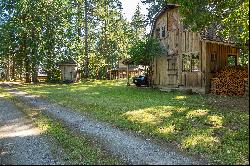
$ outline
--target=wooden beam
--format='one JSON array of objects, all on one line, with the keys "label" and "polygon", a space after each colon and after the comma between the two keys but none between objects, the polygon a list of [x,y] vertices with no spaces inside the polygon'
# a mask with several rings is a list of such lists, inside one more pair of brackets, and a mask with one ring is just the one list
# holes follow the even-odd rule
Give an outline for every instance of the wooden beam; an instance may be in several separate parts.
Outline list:
[{"label": "wooden beam", "polygon": [[222,44],[223,45],[236,47],[236,45],[231,43],[227,43],[223,42],[215,41],[204,39],[205,40],[201,40],[207,42],[207,43],[211,43]]}]

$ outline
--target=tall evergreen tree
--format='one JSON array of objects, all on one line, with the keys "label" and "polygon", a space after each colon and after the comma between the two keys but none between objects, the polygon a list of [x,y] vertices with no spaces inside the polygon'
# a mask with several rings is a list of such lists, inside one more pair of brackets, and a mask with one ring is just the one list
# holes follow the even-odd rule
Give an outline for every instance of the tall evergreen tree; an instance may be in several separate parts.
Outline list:
[{"label": "tall evergreen tree", "polygon": [[147,23],[150,27],[152,25],[154,17],[163,7],[167,4],[168,0],[141,0],[142,3],[145,4],[149,6],[148,10],[147,19]]},{"label": "tall evergreen tree", "polygon": [[105,78],[107,71],[117,66],[117,62],[120,57],[126,57],[128,48],[131,44],[133,34],[129,24],[121,15],[122,6],[120,0],[114,0],[110,1],[106,0],[55,0],[51,1],[43,0],[20,0],[14,1],[4,0],[0,0],[0,38],[1,36],[0,44],[1,66],[4,70],[7,78],[25,75],[25,82],[37,81],[38,70],[40,67],[48,73],[48,81],[53,81],[59,78],[57,64],[60,60],[71,57],[77,60],[81,66],[81,73],[85,73],[85,77],[91,76],[92,77]]},{"label": "tall evergreen tree", "polygon": [[140,9],[139,3],[136,8],[136,10],[132,18],[131,26],[134,33],[135,42],[138,39],[142,39],[146,34],[146,22],[144,16],[141,12],[141,7]]}]

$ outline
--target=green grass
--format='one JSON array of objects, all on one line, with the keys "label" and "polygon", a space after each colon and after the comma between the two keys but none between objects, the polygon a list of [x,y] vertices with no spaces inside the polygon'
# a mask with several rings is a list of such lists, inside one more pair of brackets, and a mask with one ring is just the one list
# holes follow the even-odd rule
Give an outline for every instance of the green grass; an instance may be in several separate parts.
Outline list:
[{"label": "green grass", "polygon": [[163,142],[175,144],[178,147],[188,153],[202,156],[208,158],[212,163],[221,164],[249,164],[248,154],[249,156],[249,124],[248,103],[247,99],[235,97],[223,97],[207,95],[185,95],[180,92],[162,92],[148,88],[127,87],[125,82],[119,81],[90,81],[90,82],[68,85],[28,85],[18,88],[33,94],[38,94],[62,105],[70,107],[76,110],[99,120],[108,122],[118,127],[135,131],[155,138]]},{"label": "green grass", "polygon": [[58,146],[62,148],[66,155],[62,157],[66,164],[75,165],[120,165],[125,164],[121,160],[112,156],[108,155],[99,147],[93,142],[83,137],[70,132],[66,129],[59,123],[52,120],[48,117],[44,115],[38,110],[34,110],[34,108],[31,108],[18,100],[18,99],[13,97],[4,91],[0,88],[0,92],[1,97],[3,97],[11,99],[15,105],[31,119],[34,123],[39,128],[43,131],[43,134],[47,134],[53,137],[53,138],[56,141],[52,143],[56,144],[56,146],[50,148],[56,153]]}]

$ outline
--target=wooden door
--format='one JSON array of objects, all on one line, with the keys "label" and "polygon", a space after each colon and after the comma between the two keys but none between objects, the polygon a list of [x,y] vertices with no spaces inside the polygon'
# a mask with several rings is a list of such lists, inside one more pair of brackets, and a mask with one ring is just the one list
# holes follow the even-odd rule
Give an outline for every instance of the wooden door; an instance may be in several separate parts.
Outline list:
[{"label": "wooden door", "polygon": [[168,63],[167,66],[168,66],[167,71],[168,82],[168,86],[173,87],[177,87],[178,83],[177,81],[178,77],[178,72],[177,63],[177,59],[175,58],[173,59],[168,59],[167,62]]}]

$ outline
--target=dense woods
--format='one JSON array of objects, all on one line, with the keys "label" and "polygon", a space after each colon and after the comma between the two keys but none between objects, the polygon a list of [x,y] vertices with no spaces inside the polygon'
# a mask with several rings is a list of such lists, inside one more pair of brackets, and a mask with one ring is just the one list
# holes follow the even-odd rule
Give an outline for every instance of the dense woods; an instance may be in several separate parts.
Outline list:
[{"label": "dense woods", "polygon": [[[148,14],[146,18],[141,12],[140,6],[138,5],[131,22],[125,19],[122,13],[122,5],[121,0],[20,0],[0,0],[0,70],[1,78],[8,80],[24,79],[25,82],[37,82],[37,76],[40,71],[46,72],[48,76],[46,81],[53,82],[60,80],[60,72],[58,69],[58,63],[70,56],[80,64],[80,73],[82,78],[106,79],[108,71],[116,67],[119,59],[135,57],[135,62],[142,58],[143,51],[139,54],[135,53],[141,48],[143,41],[151,41],[147,37],[146,28],[151,26],[157,12],[168,3],[176,3],[180,4],[180,11],[183,17],[183,23],[192,30],[197,31],[216,22],[221,27],[217,29],[224,37],[232,39],[242,48],[240,60],[240,64],[248,64],[249,24],[248,20],[249,2],[245,0],[235,2],[235,0],[212,1],[204,1],[204,3],[200,3],[196,0],[191,2],[183,0],[141,0],[142,3],[148,5]],[[149,47],[143,50],[148,52]],[[229,21],[235,19],[239,21]]]},{"label": "dense woods", "polygon": [[37,82],[38,71],[42,70],[46,72],[48,76],[46,80],[51,82],[56,81],[60,78],[57,64],[62,60],[68,57],[75,59],[80,65],[80,71],[83,78],[88,78],[105,79],[107,71],[117,66],[118,59],[128,57],[128,49],[137,39],[141,39],[146,35],[145,26],[145,21],[138,5],[134,16],[132,22],[128,22],[122,15],[122,3],[118,0],[55,0],[51,1],[43,0],[20,0],[16,1],[0,0],[0,35],[1,39],[0,44],[1,66],[0,67],[2,75],[6,80],[14,80],[24,77],[26,82]]}]

